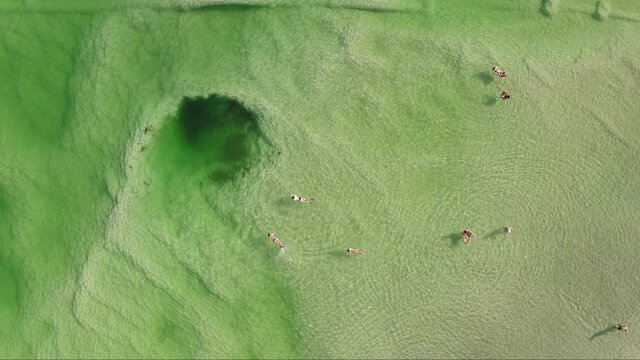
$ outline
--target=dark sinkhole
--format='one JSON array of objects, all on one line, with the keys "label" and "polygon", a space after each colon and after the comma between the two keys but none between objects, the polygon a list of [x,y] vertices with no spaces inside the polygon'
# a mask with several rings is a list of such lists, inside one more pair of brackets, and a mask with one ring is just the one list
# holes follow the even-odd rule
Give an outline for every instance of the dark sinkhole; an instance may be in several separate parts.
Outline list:
[{"label": "dark sinkhole", "polygon": [[204,161],[203,165],[207,170],[207,175],[213,182],[224,182],[232,180],[250,168],[253,163],[258,160],[260,153],[260,144],[263,137],[258,126],[258,116],[237,100],[227,97],[213,94],[207,97],[185,97],[180,103],[177,116],[179,127],[189,149],[195,152],[194,156]]}]

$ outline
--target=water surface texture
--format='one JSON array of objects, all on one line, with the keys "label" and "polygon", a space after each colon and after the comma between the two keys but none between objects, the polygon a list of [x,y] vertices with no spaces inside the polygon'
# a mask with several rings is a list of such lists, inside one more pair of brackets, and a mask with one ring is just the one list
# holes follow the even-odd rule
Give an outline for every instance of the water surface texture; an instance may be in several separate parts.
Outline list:
[{"label": "water surface texture", "polygon": [[[640,268],[640,221],[640,2],[635,0],[511,1],[499,0],[281,1],[24,1],[0,3],[0,154],[0,357],[133,358],[640,358]],[[466,227],[477,233],[473,243],[465,246],[458,233]],[[288,200],[293,193],[315,198],[309,206]],[[510,74],[505,80],[491,75],[489,69],[497,64]],[[266,238],[274,231],[286,246],[282,252]],[[363,247],[366,253],[347,257],[346,247]],[[621,321],[630,327],[626,335],[611,328]],[[504,88],[512,93],[509,102],[496,98]],[[508,225],[516,230],[508,237],[501,231]]]}]

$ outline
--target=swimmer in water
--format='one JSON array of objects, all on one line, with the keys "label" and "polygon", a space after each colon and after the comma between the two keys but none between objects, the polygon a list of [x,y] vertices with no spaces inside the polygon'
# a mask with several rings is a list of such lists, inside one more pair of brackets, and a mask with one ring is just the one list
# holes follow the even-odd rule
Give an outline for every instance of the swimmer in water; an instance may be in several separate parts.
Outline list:
[{"label": "swimmer in water", "polygon": [[618,324],[617,326],[617,330],[618,330],[624,333],[628,332],[628,328],[627,325],[623,324]]},{"label": "swimmer in water", "polygon": [[268,233],[268,239],[272,241],[282,249],[284,246],[282,242],[277,238],[275,234],[271,233]]},{"label": "swimmer in water", "polygon": [[289,197],[294,201],[302,203],[307,204],[311,203],[313,200],[313,198],[308,198],[294,194]]},{"label": "swimmer in water", "polygon": [[513,233],[514,229],[511,227],[505,227],[504,230],[505,235],[509,236],[510,235]]},{"label": "swimmer in water", "polygon": [[498,67],[496,66],[495,65],[492,69],[492,73],[500,77],[501,78],[505,78],[507,77],[507,73]]},{"label": "swimmer in water", "polygon": [[467,229],[463,230],[461,234],[463,238],[463,240],[465,244],[469,244],[475,236],[475,234],[470,230]]},{"label": "swimmer in water", "polygon": [[510,94],[507,90],[503,90],[500,96],[499,97],[503,100],[507,100],[511,98]]},{"label": "swimmer in water", "polygon": [[350,247],[346,249],[346,252],[349,254],[359,254],[363,252],[365,250],[361,248],[352,248]]}]

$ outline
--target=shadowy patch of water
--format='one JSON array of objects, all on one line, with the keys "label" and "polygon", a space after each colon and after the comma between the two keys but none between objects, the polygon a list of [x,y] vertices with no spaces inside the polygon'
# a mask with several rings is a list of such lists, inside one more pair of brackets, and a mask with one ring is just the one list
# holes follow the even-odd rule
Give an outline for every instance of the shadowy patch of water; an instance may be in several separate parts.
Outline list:
[{"label": "shadowy patch of water", "polygon": [[484,100],[485,105],[489,106],[493,106],[496,105],[498,100],[497,97],[489,95],[486,95],[485,98],[485,102]]},{"label": "shadowy patch of water", "polygon": [[474,77],[480,80],[484,85],[488,85],[492,83],[494,81],[494,77],[490,74],[487,72],[479,72],[475,74]]},{"label": "shadowy patch of water", "polygon": [[462,238],[461,234],[456,232],[457,233],[452,233],[443,237],[443,239],[447,239],[449,240],[452,247],[457,246],[459,245],[462,239]]},{"label": "shadowy patch of water", "polygon": [[601,0],[597,1],[595,10],[593,16],[596,19],[602,21],[606,20],[609,16],[610,8],[610,6],[608,2],[604,0]]},{"label": "shadowy patch of water", "polygon": [[205,136],[213,131],[227,129],[231,127],[238,129],[258,131],[257,117],[254,113],[244,107],[241,103],[234,99],[213,94],[207,97],[185,97],[180,104],[178,114],[178,119],[183,128],[187,140],[193,145],[197,145],[202,139]]},{"label": "shadowy patch of water", "polygon": [[558,0],[544,0],[541,2],[540,13],[543,15],[549,17],[553,15],[557,10],[558,6]]},{"label": "shadowy patch of water", "polygon": [[350,257],[350,253],[349,255],[344,249],[333,249],[329,251],[328,250],[328,254],[333,257],[337,258],[341,258],[346,259]]},{"label": "shadowy patch of water", "polygon": [[198,154],[193,158],[202,161],[201,167],[208,169],[208,179],[215,183],[228,182],[250,169],[253,161],[259,157],[259,143],[262,136],[258,124],[258,117],[237,100],[216,94],[205,97],[184,97],[178,109],[177,120],[188,149]]},{"label": "shadowy patch of water", "polygon": [[590,340],[592,340],[596,338],[601,336],[608,335],[617,331],[617,327],[616,325],[612,325],[610,326],[605,328],[593,334],[590,338]]},{"label": "shadowy patch of water", "polygon": [[246,11],[263,9],[272,7],[273,6],[262,4],[253,4],[231,3],[212,3],[214,4],[191,5],[182,5],[171,7],[169,7],[170,10],[180,12],[210,12],[214,11],[235,12],[246,12]]},{"label": "shadowy patch of water", "polygon": [[491,232],[483,237],[483,239],[495,239],[502,235],[504,236],[505,232],[504,228],[500,228],[502,229],[496,229]]}]

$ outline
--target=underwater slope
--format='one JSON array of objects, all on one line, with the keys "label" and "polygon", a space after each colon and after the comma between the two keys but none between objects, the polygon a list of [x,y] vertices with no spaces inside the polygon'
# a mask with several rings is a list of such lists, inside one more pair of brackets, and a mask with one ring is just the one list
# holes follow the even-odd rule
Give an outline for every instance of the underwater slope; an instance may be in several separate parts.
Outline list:
[{"label": "underwater slope", "polygon": [[[639,295],[634,260],[639,254],[633,240],[639,193],[633,180],[639,178],[637,104],[639,9],[635,1],[612,1],[606,22],[594,19],[595,1],[563,1],[548,12],[540,2],[470,4],[466,1],[384,2],[313,2],[304,6],[275,2],[231,6],[200,2],[165,2],[151,8],[146,2],[26,2],[5,3],[0,68],[9,84],[1,96],[0,248],[0,314],[4,324],[0,352],[5,357],[533,357],[638,357],[637,335],[605,332],[616,321],[638,322],[631,300]],[[464,247],[456,234],[464,225],[479,234],[476,244]],[[308,207],[290,203],[285,196],[295,192],[312,195],[317,201]],[[501,64],[511,75],[504,81],[486,75],[492,64]],[[265,238],[272,230],[287,244],[284,257]],[[345,257],[343,247],[366,247],[364,257]],[[505,86],[514,97],[505,104],[494,97]],[[510,224],[517,230],[507,241],[499,230]]]}]

